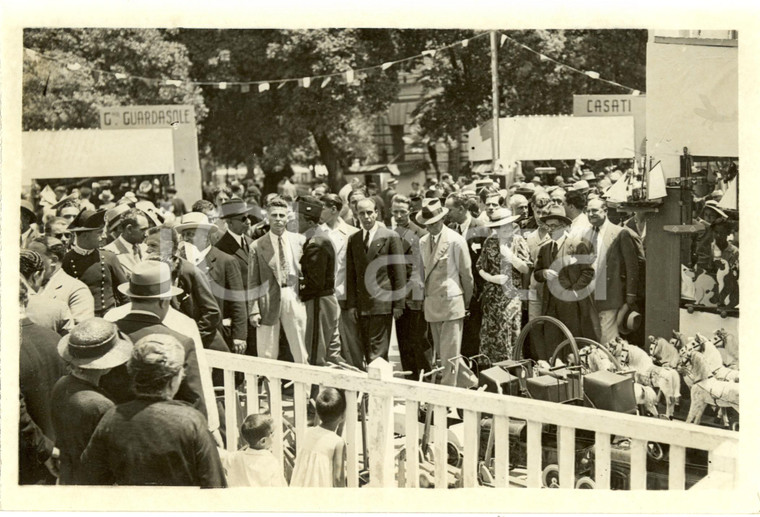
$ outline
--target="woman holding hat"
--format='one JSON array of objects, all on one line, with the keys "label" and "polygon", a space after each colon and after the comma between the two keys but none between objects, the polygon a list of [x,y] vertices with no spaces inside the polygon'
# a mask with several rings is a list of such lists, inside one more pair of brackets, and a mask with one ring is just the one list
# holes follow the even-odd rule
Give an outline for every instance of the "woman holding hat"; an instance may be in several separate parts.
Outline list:
[{"label": "woman holding hat", "polygon": [[522,357],[522,351],[517,349],[516,345],[521,329],[522,299],[520,292],[523,288],[523,276],[529,272],[529,250],[525,239],[516,232],[514,223],[520,219],[521,215],[512,215],[509,210],[501,208],[493,212],[486,226],[496,229],[484,242],[482,251],[476,266],[480,275],[485,281],[481,299],[483,314],[480,336],[480,351],[493,362],[509,359],[518,359]]},{"label": "woman holding hat", "polygon": [[80,457],[103,415],[115,405],[108,395],[99,387],[100,378],[114,367],[126,363],[132,352],[132,342],[126,335],[120,332],[114,324],[100,318],[92,318],[79,324],[59,342],[58,353],[68,364],[71,373],[58,380],[51,393],[52,422],[56,438],[56,447],[60,450],[59,485],[82,484],[84,480]]},{"label": "woman holding hat", "polygon": [[177,339],[167,334],[148,334],[136,342],[127,365],[133,390],[137,398],[119,405],[107,412],[98,425],[81,457],[87,484],[94,484],[221,487],[227,486],[215,441],[208,431],[206,421],[201,413],[184,402],[172,400],[179,389],[184,373],[185,351]]}]

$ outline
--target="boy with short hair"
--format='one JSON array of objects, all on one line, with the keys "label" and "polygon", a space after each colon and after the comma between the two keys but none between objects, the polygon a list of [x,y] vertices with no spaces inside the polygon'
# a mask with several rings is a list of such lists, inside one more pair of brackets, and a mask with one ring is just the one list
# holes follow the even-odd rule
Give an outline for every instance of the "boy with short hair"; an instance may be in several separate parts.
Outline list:
[{"label": "boy with short hair", "polygon": [[281,467],[271,451],[273,428],[274,424],[271,416],[267,414],[251,414],[246,417],[240,429],[241,434],[247,445],[238,451],[230,452],[220,449],[219,451],[229,487],[279,487],[288,486]]}]

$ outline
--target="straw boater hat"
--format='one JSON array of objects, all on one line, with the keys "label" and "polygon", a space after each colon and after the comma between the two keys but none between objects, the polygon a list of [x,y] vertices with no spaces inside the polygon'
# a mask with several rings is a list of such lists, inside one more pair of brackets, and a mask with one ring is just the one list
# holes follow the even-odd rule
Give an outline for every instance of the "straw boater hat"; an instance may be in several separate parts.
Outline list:
[{"label": "straw boater hat", "polygon": [[586,170],[584,171],[583,171],[580,179],[582,180],[589,181],[593,181],[597,180],[597,176],[590,170]]},{"label": "straw boater hat", "polygon": [[423,200],[423,207],[417,215],[416,220],[419,224],[426,225],[435,223],[444,217],[449,211],[447,208],[442,206],[440,200],[436,198],[428,198]]},{"label": "straw boater hat", "polygon": [[146,260],[137,264],[134,268],[131,276],[129,282],[122,284],[118,286],[119,291],[131,298],[148,299],[169,298],[184,293],[182,289],[173,285],[171,271],[168,265],[162,262],[151,260]]},{"label": "straw boater hat", "polygon": [[115,324],[100,318],[92,318],[84,321],[72,329],[71,333],[63,337],[58,344],[58,353],[66,362],[83,369],[108,369],[126,363],[132,354],[133,345],[129,337],[120,331]]},{"label": "straw boater hat", "polygon": [[110,189],[105,189],[99,194],[99,198],[102,202],[107,203],[113,200],[115,198],[114,197]]},{"label": "straw boater hat", "polygon": [[490,217],[490,221],[485,223],[485,227],[498,227],[518,221],[521,217],[521,215],[512,215],[511,211],[505,208],[499,208],[492,213]]},{"label": "straw boater hat", "polygon": [[221,206],[219,217],[223,219],[243,215],[248,215],[255,207],[249,207],[242,199],[234,198],[224,202]]},{"label": "straw boater hat", "polygon": [[191,212],[181,216],[179,224],[175,226],[175,230],[179,232],[189,229],[201,229],[210,230],[216,227],[209,222],[208,218],[205,214],[198,212]]},{"label": "straw boater hat", "polygon": [[581,181],[576,181],[569,190],[572,191],[578,191],[582,193],[588,192],[590,190],[590,186],[588,182],[585,180],[579,180]]},{"label": "straw boater hat", "polygon": [[729,216],[719,206],[717,201],[713,200],[709,200],[705,203],[704,210],[711,210],[715,212],[719,216],[723,218],[728,219]]},{"label": "straw boater hat", "polygon": [[84,209],[72,220],[68,227],[68,232],[84,232],[102,229],[105,224],[105,217],[106,211],[102,210],[92,211],[94,210]]},{"label": "straw boater hat", "polygon": [[626,304],[624,304],[618,311],[616,317],[616,321],[619,332],[624,335],[630,334],[639,328],[641,323],[641,315]]}]

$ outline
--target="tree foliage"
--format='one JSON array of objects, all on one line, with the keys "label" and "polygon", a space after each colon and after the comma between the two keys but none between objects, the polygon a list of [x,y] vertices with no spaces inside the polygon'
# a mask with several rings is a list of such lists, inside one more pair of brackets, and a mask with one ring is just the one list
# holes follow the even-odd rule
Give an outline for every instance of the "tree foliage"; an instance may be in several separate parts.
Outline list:
[{"label": "tree foliage", "polygon": [[[202,119],[206,112],[199,88],[168,86],[161,79],[187,80],[190,64],[187,51],[182,44],[166,39],[166,32],[153,29],[26,29],[23,38],[25,50],[24,55],[22,128],[26,130],[80,128],[96,128],[99,124],[98,107],[118,105],[190,104],[195,106],[197,119]],[[127,74],[128,79],[118,79],[112,73]],[[135,77],[155,79],[149,82]]]},{"label": "tree foliage", "polygon": [[[371,156],[375,150],[371,135],[374,118],[388,108],[398,89],[396,71],[356,74],[356,80],[349,85],[341,78],[333,78],[322,88],[323,78],[316,77],[307,88],[292,83],[271,83],[269,91],[259,93],[255,85],[246,93],[204,87],[204,95],[211,112],[202,127],[201,141],[220,162],[229,165],[258,160],[267,172],[292,159],[295,151],[308,160],[319,160],[327,166],[333,187],[340,185],[342,172],[356,156]],[[364,29],[317,29],[309,30],[182,30],[176,38],[188,47],[193,63],[192,74],[197,80],[218,81],[262,81],[274,79],[294,79],[324,75],[375,65],[395,55],[392,31]]]}]

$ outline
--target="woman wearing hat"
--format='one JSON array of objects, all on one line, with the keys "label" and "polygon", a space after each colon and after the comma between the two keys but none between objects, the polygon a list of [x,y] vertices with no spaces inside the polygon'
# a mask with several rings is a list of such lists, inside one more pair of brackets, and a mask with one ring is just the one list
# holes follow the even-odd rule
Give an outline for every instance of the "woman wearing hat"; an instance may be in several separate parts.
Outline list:
[{"label": "woman wearing hat", "polygon": [[512,214],[509,210],[501,208],[493,212],[486,226],[496,229],[484,242],[482,251],[476,266],[480,275],[485,281],[481,301],[483,314],[480,335],[480,351],[493,362],[509,359],[518,359],[522,357],[522,350],[517,350],[516,343],[521,330],[522,299],[519,291],[523,289],[523,275],[529,272],[529,250],[525,239],[516,232],[514,223],[522,216]]},{"label": "woman wearing hat", "polygon": [[51,393],[52,421],[56,439],[56,447],[60,450],[59,485],[82,484],[84,480],[80,457],[103,415],[115,405],[109,396],[99,386],[100,378],[113,368],[127,362],[132,352],[132,341],[112,323],[100,318],[92,318],[79,324],[57,344],[59,354],[69,366],[70,373],[58,380]]},{"label": "woman wearing hat", "polygon": [[177,339],[167,334],[150,334],[136,341],[127,365],[133,390],[137,399],[120,404],[106,413],[95,430],[81,458],[86,484],[223,487],[227,485],[216,446],[202,414],[184,402],[172,400],[179,389],[184,374],[185,351]]}]

